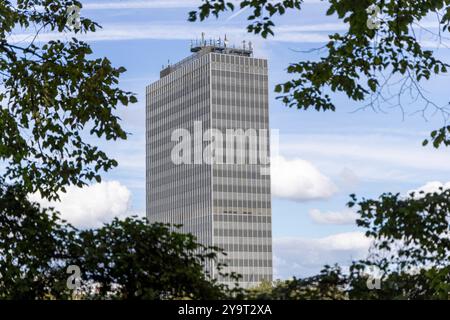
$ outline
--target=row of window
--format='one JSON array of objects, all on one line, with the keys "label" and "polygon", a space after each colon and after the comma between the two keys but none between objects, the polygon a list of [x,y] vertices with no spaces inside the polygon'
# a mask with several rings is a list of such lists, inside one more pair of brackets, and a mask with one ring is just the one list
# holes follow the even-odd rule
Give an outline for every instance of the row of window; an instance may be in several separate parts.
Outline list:
[{"label": "row of window", "polygon": [[218,80],[233,81],[244,80],[248,83],[252,82],[263,83],[267,83],[268,79],[268,76],[263,74],[258,74],[247,72],[237,71],[215,70],[214,67],[211,71],[212,80],[215,80],[220,81]]},{"label": "row of window", "polygon": [[[257,208],[266,209],[270,209],[271,207],[271,201],[267,201],[247,200],[237,200],[221,199],[217,199],[217,198],[213,200],[213,206],[216,207],[229,208],[229,209],[233,208],[248,209],[259,209]],[[254,195],[257,196],[257,194]]]},{"label": "row of window", "polygon": [[270,180],[270,176],[268,175],[262,175],[260,174],[260,170],[261,166],[257,165],[255,165],[253,170],[244,169],[244,170],[240,169],[238,165],[236,168],[231,168],[227,167],[226,169],[216,169],[216,167],[213,171],[213,177],[216,178],[245,178],[261,180]]},{"label": "row of window", "polygon": [[[203,145],[174,145],[165,145],[157,151],[152,152],[147,158],[147,162],[153,173],[161,172],[162,168],[166,169],[179,167],[183,168],[194,165],[231,165],[242,166],[247,165],[264,166],[268,166],[270,163],[269,151],[267,147],[268,143],[261,141],[260,146],[250,145],[247,142],[247,147],[235,146],[225,146],[225,142],[220,146],[217,142],[217,146],[213,143],[206,143]],[[169,164],[173,166],[165,166]]]},{"label": "row of window", "polygon": [[214,192],[214,198],[217,199],[226,200],[241,201],[250,200],[252,199],[258,201],[270,201],[271,197],[269,193],[247,193],[227,192]]},{"label": "row of window", "polygon": [[170,65],[165,69],[161,70],[164,71],[167,69],[169,69],[165,72],[167,75],[173,72],[175,72],[179,70],[182,71],[177,74],[183,74],[187,72],[192,71],[193,67],[198,67],[199,65],[203,65],[210,62],[211,60],[209,55],[202,54],[199,52],[193,54],[174,64]]},{"label": "row of window", "polygon": [[230,95],[220,94],[222,95],[215,95],[211,98],[211,102],[214,109],[218,110],[221,106],[224,113],[230,113],[233,108],[235,109],[235,113],[242,115],[268,113],[268,102],[261,97],[263,96],[253,95],[255,96],[249,95],[242,96],[230,94]]},{"label": "row of window", "polygon": [[230,185],[220,184],[218,185],[213,185],[213,191],[222,192],[244,193],[270,194],[271,189],[269,185],[265,186],[261,185],[260,186],[256,185]]},{"label": "row of window", "polygon": [[237,64],[249,66],[252,66],[267,67],[267,60],[263,59],[254,58],[228,54],[212,53],[211,54],[211,61],[214,62]]},{"label": "row of window", "polygon": [[179,190],[176,192],[167,192],[151,191],[150,197],[152,206],[156,207],[162,205],[167,205],[171,208],[175,209],[184,208],[190,205],[194,205],[203,202],[210,197],[209,189],[205,186],[195,186],[197,187],[195,192],[187,190]]},{"label": "row of window", "polygon": [[210,173],[209,169],[201,166],[194,166],[203,169],[199,171],[193,170],[182,170],[189,166],[180,166],[169,171],[163,171],[153,172],[153,174],[149,174],[149,186],[153,188],[159,188],[162,190],[168,191],[173,190],[173,187],[179,185],[191,186],[194,185],[204,185],[210,183]]},{"label": "row of window", "polygon": [[272,260],[268,259],[221,259],[220,258],[219,263],[226,264],[226,266],[231,267],[272,267]]},{"label": "row of window", "polygon": [[151,85],[147,87],[146,93],[151,94],[155,92],[160,92],[165,93],[175,87],[180,83],[184,83],[188,84],[182,88],[187,90],[193,87],[193,84],[197,84],[196,89],[202,81],[206,79],[209,74],[209,65],[203,65],[196,68],[191,71],[191,72],[183,74],[173,74],[171,77],[162,79],[158,82]]},{"label": "row of window", "polygon": [[228,222],[247,223],[271,223],[271,216],[267,215],[268,216],[252,215],[241,215],[218,214],[214,215],[214,221],[217,222]]},{"label": "row of window", "polygon": [[[193,90],[189,95],[185,95],[180,91],[172,90],[166,94],[157,93],[155,96],[150,96],[149,103],[148,104],[154,114],[157,115],[169,109],[169,106],[175,106],[185,104],[191,105],[205,101],[209,101],[209,92],[207,87],[203,87]],[[159,108],[166,106],[160,110]]]},{"label": "row of window", "polygon": [[[186,114],[194,115],[195,112],[199,112],[206,113],[207,111],[206,105],[207,107],[210,102],[209,94],[205,93],[199,95],[183,97],[184,96],[175,96],[167,102],[159,101],[161,102],[156,101],[153,99],[148,101],[147,106],[151,111],[149,111],[149,115],[152,120],[152,123],[157,124],[161,121],[166,119],[170,119],[178,117],[183,109]],[[202,112],[200,108],[201,104],[205,106],[205,111]]]},{"label": "row of window", "polygon": [[[155,175],[151,177],[151,181],[149,181],[149,186],[153,189],[158,188],[160,192],[174,192],[175,189],[183,189],[193,191],[192,186],[200,186],[204,187],[210,184],[210,176],[209,172],[205,171],[191,170],[192,171],[178,172],[173,172],[169,175],[161,174]],[[211,189],[209,186],[208,188],[210,191]]]},{"label": "row of window", "polygon": [[[180,104],[179,108],[183,110],[172,115],[172,108],[158,115],[152,116],[151,121],[148,126],[148,133],[149,137],[153,137],[158,134],[162,134],[163,131],[168,131],[165,136],[170,137],[174,129],[179,129],[181,128],[188,129],[193,127],[195,121],[202,121],[203,130],[210,129],[209,122],[210,113],[207,107],[197,107],[193,109],[186,108],[184,104]],[[245,107],[233,103],[228,101],[224,104],[218,103],[218,101],[214,101],[212,118],[219,120],[231,120],[244,122],[252,122],[256,125],[251,126],[256,129],[267,126],[257,124],[262,123],[268,123],[268,112],[267,108],[261,109],[261,105],[257,104],[253,106]],[[239,128],[243,128],[237,123],[230,123],[230,129]]]},{"label": "row of window", "polygon": [[[239,167],[244,166],[254,166],[258,167],[257,172],[250,174],[240,172],[236,172],[232,170],[223,170],[219,173],[214,172],[214,177],[239,178],[248,178],[262,180],[270,180],[270,176],[268,175],[261,174],[261,167],[265,168],[269,166],[268,152],[261,150],[261,153],[254,154],[253,152],[251,157],[248,151],[244,154],[234,156],[234,163],[228,163],[227,155],[216,151],[211,154],[204,154],[206,156],[199,159],[205,163],[198,164],[194,164],[195,154],[191,152],[191,157],[187,156],[186,158],[187,163],[173,164],[171,156],[167,151],[165,153],[161,152],[154,156],[149,156],[147,159],[147,171],[151,176],[160,175],[168,171],[168,176],[170,176],[173,170],[180,168],[180,169],[200,167],[206,166],[208,168],[210,164],[217,165],[230,165]],[[184,159],[180,153],[180,161]],[[214,151],[214,149],[210,149],[210,151]],[[199,156],[203,155],[200,152]]]},{"label": "row of window", "polygon": [[152,180],[166,177],[168,180],[157,182],[152,181],[153,186],[158,186],[167,182],[179,183],[181,179],[187,179],[190,181],[195,180],[201,173],[206,178],[211,176],[211,170],[209,165],[176,165],[172,163],[169,156],[169,158],[163,158],[163,165],[159,166],[154,163],[150,163],[151,165],[149,169],[147,169],[147,173],[150,179]]},{"label": "row of window", "polygon": [[216,63],[212,63],[211,66],[212,70],[223,71],[237,72],[245,74],[256,75],[267,75],[269,71],[265,68],[259,67],[253,67],[237,65],[228,64]]},{"label": "row of window", "polygon": [[[168,223],[182,225],[182,227],[192,227],[192,228],[208,230],[208,232],[212,232],[212,216],[210,210],[210,203],[206,201],[202,203],[198,203],[194,205],[186,206],[185,210],[177,212],[173,209],[172,212],[167,211],[157,211],[151,208],[148,212],[147,217],[153,221],[164,221]],[[165,209],[171,209],[170,207]]]},{"label": "row of window", "polygon": [[[243,211],[251,211],[251,209],[271,209],[271,196],[267,193],[262,194],[260,193],[234,193],[228,192],[230,193],[214,194],[213,206],[217,207],[228,208],[227,213],[233,213],[234,208],[238,208]],[[184,208],[185,206],[202,202],[210,196],[209,189],[205,186],[196,186],[195,191],[189,190],[182,188],[176,191],[171,192],[151,190],[149,196],[152,207],[166,204],[175,209],[180,208]]]},{"label": "row of window", "polygon": [[[147,137],[153,142],[157,140],[164,139],[169,143],[174,130],[179,129],[184,129],[189,131],[192,136],[195,122],[202,122],[201,128],[204,132],[209,129],[219,129],[212,126],[211,128],[209,119],[210,113],[205,109],[197,109],[199,110],[182,112],[171,118],[167,118],[156,125],[148,125]],[[245,121],[254,123],[253,128],[255,130],[268,127],[264,124],[268,122],[268,111],[262,111],[256,108],[250,108],[242,112],[239,107],[234,107],[228,106],[225,108],[219,108],[219,106],[213,106],[213,111],[212,116],[213,120]],[[233,121],[228,129],[233,130],[240,129]],[[227,132],[222,132],[225,137]]]},{"label": "row of window", "polygon": [[[188,160],[181,163],[173,163],[176,164],[209,164],[202,159],[208,159],[207,155],[213,155],[218,160],[222,160],[219,164],[240,165],[251,164],[256,165],[261,164],[265,165],[268,164],[269,143],[268,130],[264,129],[257,130],[251,129],[247,129],[256,133],[249,136],[230,134],[223,136],[218,132],[212,134],[212,138],[208,136],[209,141],[204,141],[197,137],[193,138],[185,137],[179,139],[179,141],[174,141],[169,137],[153,141],[147,145],[151,151],[147,158],[152,164],[160,160],[166,160],[170,161],[172,156],[179,157]],[[253,162],[246,160],[251,154]],[[192,156],[196,156],[197,161],[193,161]],[[265,158],[268,163],[261,163]],[[235,161],[239,157],[240,162]],[[261,161],[255,162],[257,160]]]},{"label": "row of window", "polygon": [[209,65],[210,60],[208,55],[205,55],[198,58],[192,56],[185,60],[183,60],[187,63],[180,63],[176,65],[176,67],[172,66],[171,70],[172,72],[166,76],[162,77],[159,81],[153,83],[147,86],[147,92],[163,87],[184,76],[188,76],[198,74],[198,70]]},{"label": "row of window", "polygon": [[[252,95],[256,94],[267,95],[268,93],[268,88],[264,87],[259,83],[255,85],[250,84],[246,83],[244,85],[243,81],[236,81],[236,83],[232,83],[216,81],[213,81],[211,85],[213,91],[228,92],[232,92],[238,95]],[[219,92],[215,92],[216,94]]]},{"label": "row of window", "polygon": [[266,113],[249,113],[244,116],[243,114],[237,114],[229,112],[214,112],[213,115],[213,119],[221,120],[236,121],[249,121],[252,123],[257,123],[259,122],[264,123],[268,121],[268,114]]},{"label": "row of window", "polygon": [[271,253],[272,251],[272,246],[270,245],[254,244],[232,244],[220,243],[214,245],[222,249],[226,252],[260,252]]},{"label": "row of window", "polygon": [[[233,131],[242,130],[246,131],[250,129],[258,132],[264,128],[268,132],[267,123],[267,114],[262,114],[257,112],[244,114],[231,112],[229,110],[225,112],[215,111],[213,115],[213,126],[210,126],[209,118],[209,114],[205,114],[198,118],[189,118],[187,114],[183,119],[169,119],[165,125],[157,126],[150,128],[147,134],[150,141],[149,142],[154,143],[155,141],[164,139],[167,142],[171,142],[173,133],[180,134],[174,130],[187,130],[193,140],[193,130],[196,123],[202,122],[201,127],[199,124],[199,129],[201,129],[203,134],[200,138],[207,134],[207,130],[219,130],[224,138],[224,140],[227,136],[227,129],[229,134],[233,134]],[[250,119],[254,121],[249,125],[245,126],[245,130],[242,126],[238,125],[245,122],[249,123]],[[228,119],[228,125],[225,127],[223,122]],[[235,121],[231,122],[229,121],[235,118]]]},{"label": "row of window", "polygon": [[[150,115],[150,120],[151,125],[147,127],[150,131],[151,137],[165,129],[169,129],[184,128],[181,124],[186,124],[192,127],[195,121],[202,121],[205,128],[209,127],[209,120],[210,116],[209,109],[207,106],[208,101],[204,100],[202,105],[201,103],[190,108],[186,106],[185,102],[164,111],[156,115]],[[178,108],[179,109],[177,113],[173,113],[173,110]]]},{"label": "row of window", "polygon": [[269,238],[273,235],[271,230],[261,230],[241,229],[214,229],[214,235],[217,237],[241,237],[262,238]]},{"label": "row of window", "polygon": [[241,72],[254,72],[267,74],[267,60],[227,54],[222,54],[212,53],[209,55],[200,55],[196,54],[189,57],[170,67],[170,69],[163,75],[159,81],[148,86],[149,90],[163,86],[186,74],[191,74],[201,67],[210,65],[217,69],[230,69],[232,68]]},{"label": "row of window", "polygon": [[[238,280],[241,282],[257,282],[268,281],[272,281],[272,274],[241,274],[242,277]],[[234,279],[229,276],[218,276],[218,280],[222,282],[229,282],[233,283],[237,280]]]}]

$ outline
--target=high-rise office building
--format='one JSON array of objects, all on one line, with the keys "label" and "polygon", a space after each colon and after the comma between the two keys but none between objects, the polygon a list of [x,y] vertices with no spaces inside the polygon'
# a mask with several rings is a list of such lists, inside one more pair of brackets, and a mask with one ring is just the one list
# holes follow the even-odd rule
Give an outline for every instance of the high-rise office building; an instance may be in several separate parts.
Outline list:
[{"label": "high-rise office building", "polygon": [[[272,281],[272,249],[270,164],[260,160],[269,154],[268,131],[269,127],[268,110],[268,71],[267,60],[254,58],[251,44],[238,48],[229,47],[226,42],[207,42],[203,40],[191,46],[192,55],[176,64],[165,67],[161,72],[160,79],[146,88],[147,101],[146,108],[147,141],[146,176],[147,217],[150,222],[160,222],[183,225],[182,231],[194,234],[202,244],[222,247],[228,254],[219,260],[228,265],[223,272],[233,271],[242,275],[241,286],[248,287],[264,280]],[[219,276],[213,265],[208,268],[221,282],[227,283],[230,279]]]}]

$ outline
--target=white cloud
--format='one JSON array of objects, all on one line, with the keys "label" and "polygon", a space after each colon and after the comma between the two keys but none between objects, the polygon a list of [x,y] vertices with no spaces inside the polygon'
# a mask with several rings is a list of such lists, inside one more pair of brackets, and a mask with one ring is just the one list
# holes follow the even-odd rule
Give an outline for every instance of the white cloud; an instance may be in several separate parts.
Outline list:
[{"label": "white cloud", "polygon": [[358,216],[354,211],[348,209],[341,211],[322,212],[317,209],[312,209],[309,213],[310,218],[315,222],[319,224],[330,224],[335,225],[354,224]]},{"label": "white cloud", "polygon": [[329,178],[324,175],[312,164],[304,160],[300,159],[288,160],[282,157],[277,157],[272,163],[272,181],[273,195],[277,197],[289,199],[297,201],[304,201],[329,198],[337,192],[337,188]]},{"label": "white cloud", "polygon": [[414,190],[411,190],[407,192],[408,195],[414,192],[417,196],[420,192],[424,192],[425,194],[432,193],[441,193],[441,189],[446,190],[450,189],[450,182],[444,183],[437,181],[431,181],[433,182],[429,182],[422,186]]},{"label": "white cloud", "polygon": [[302,277],[314,275],[326,264],[333,264],[337,263],[344,267],[350,265],[353,260],[361,259],[365,257],[371,244],[371,240],[365,236],[362,232],[351,232],[345,233],[337,234],[321,238],[301,238],[294,237],[278,238],[274,238],[274,272],[275,278],[280,278],[285,279],[293,276]]},{"label": "white cloud", "polygon": [[35,201],[46,207],[52,207],[61,213],[61,217],[76,227],[83,228],[88,228],[99,227],[104,223],[109,222],[115,217],[123,217],[129,213],[129,208],[131,200],[131,193],[128,188],[116,181],[111,181],[94,184],[83,188],[79,188],[74,186],[67,188],[67,193],[59,193],[61,202],[50,202],[41,198],[36,194],[30,195],[30,200]]}]

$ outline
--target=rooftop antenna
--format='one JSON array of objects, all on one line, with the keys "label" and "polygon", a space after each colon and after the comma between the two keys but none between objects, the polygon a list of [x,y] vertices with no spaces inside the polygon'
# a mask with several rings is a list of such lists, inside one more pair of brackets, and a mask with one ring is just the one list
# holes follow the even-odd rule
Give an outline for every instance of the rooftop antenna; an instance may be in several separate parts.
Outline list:
[{"label": "rooftop antenna", "polygon": [[227,36],[225,33],[224,44],[225,49],[228,45],[228,41]]},{"label": "rooftop antenna", "polygon": [[203,32],[201,33],[202,39],[202,46],[206,45],[205,44],[205,33]]},{"label": "rooftop antenna", "polygon": [[243,49],[246,50],[246,42],[247,41],[243,40]]},{"label": "rooftop antenna", "polygon": [[220,47],[222,42],[221,37],[219,37],[218,42],[218,46]]},{"label": "rooftop antenna", "polygon": [[249,50],[252,51],[253,51],[253,45],[251,41],[249,43]]}]

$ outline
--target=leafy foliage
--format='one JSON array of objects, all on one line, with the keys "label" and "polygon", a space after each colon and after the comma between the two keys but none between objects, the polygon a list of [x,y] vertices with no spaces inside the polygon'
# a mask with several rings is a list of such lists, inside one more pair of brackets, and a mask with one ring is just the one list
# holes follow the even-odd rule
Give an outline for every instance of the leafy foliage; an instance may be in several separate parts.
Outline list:
[{"label": "leafy foliage", "polygon": [[66,276],[64,267],[68,257],[70,256],[69,252],[75,236],[74,229],[59,219],[58,214],[51,209],[42,209],[37,204],[26,201],[26,195],[20,188],[6,185],[2,183],[0,187],[0,299],[25,299],[32,300],[37,299],[66,298],[71,295],[66,288]]},{"label": "leafy foliage", "polygon": [[[55,40],[39,45],[34,41],[23,47],[9,41],[13,30],[35,26],[40,30],[68,33],[67,8],[72,5],[82,6],[78,1],[18,0],[15,4],[4,0],[0,5],[0,79],[2,87],[0,95],[0,159],[7,162],[6,170],[0,179],[0,299],[36,299],[69,298],[71,293],[66,286],[68,265],[76,264],[82,267],[84,286],[81,298],[122,299],[201,299],[228,298],[242,293],[239,288],[232,290],[219,284],[203,273],[202,264],[209,259],[214,259],[219,251],[201,245],[190,235],[179,234],[163,224],[147,225],[143,219],[116,220],[96,230],[78,231],[60,219],[55,210],[42,208],[26,199],[27,193],[39,191],[46,198],[57,199],[57,192],[69,184],[82,185],[92,180],[100,181],[99,171],[110,169],[118,164],[96,147],[86,143],[82,137],[87,134],[110,140],[125,139],[127,135],[122,129],[114,112],[117,106],[136,102],[134,95],[117,88],[118,78],[126,69],[113,67],[108,59],[89,59],[92,52],[88,45],[75,39],[65,41]],[[349,206],[358,208],[359,218],[358,223],[374,241],[370,256],[365,260],[353,262],[347,275],[339,266],[325,266],[318,276],[262,285],[247,294],[250,299],[448,299],[450,290],[449,189],[429,194],[421,193],[403,197],[398,194],[384,194],[377,200],[359,200],[353,196]],[[412,26],[431,13],[438,13],[442,32],[448,32],[450,18],[449,1],[346,1],[329,0],[328,15],[336,15],[349,26],[344,34],[331,34],[325,48],[327,54],[316,61],[303,61],[289,66],[288,71],[295,78],[276,87],[286,105],[303,109],[336,110],[327,89],[345,93],[350,99],[361,101],[370,97],[373,101],[385,100],[381,92],[388,82],[381,82],[383,72],[400,76],[403,82],[400,96],[405,90],[416,89],[418,96],[425,101],[425,109],[432,106],[447,116],[447,111],[426,98],[420,90],[419,82],[434,75],[447,72],[448,64],[435,58],[433,51],[423,49],[414,35]],[[253,8],[248,31],[266,37],[273,34],[273,18],[283,15],[289,10],[301,10],[301,1],[244,0],[240,4],[241,8]],[[204,0],[198,12],[190,12],[190,21],[205,19],[235,8],[231,2],[222,0]],[[378,29],[367,28],[367,8],[374,3],[381,8],[383,16]],[[368,290],[366,267],[377,267],[383,274],[380,290]],[[450,144],[448,126],[430,133],[434,147]],[[81,26],[75,33],[94,32],[100,26],[82,17]],[[5,184],[4,179],[17,184]]]},{"label": "leafy foliage", "polygon": [[149,225],[145,219],[129,218],[121,221],[117,219],[99,229],[80,232],[80,258],[74,263],[83,266],[86,286],[85,292],[92,292],[92,283],[97,289],[98,294],[92,295],[96,298],[137,299],[216,299],[229,297],[240,292],[238,288],[231,290],[211,279],[204,271],[203,265],[208,261],[215,260],[219,249],[211,247],[206,247],[196,242],[194,236],[171,231],[169,225],[157,223]]},{"label": "leafy foliage", "polygon": [[[58,213],[51,209],[41,209],[38,205],[27,200],[26,195],[20,187],[7,185],[3,183],[0,188],[0,299],[68,299],[74,296],[79,299],[219,299],[237,297],[243,293],[239,286],[232,289],[217,282],[204,273],[203,265],[206,260],[214,260],[220,251],[216,248],[205,247],[197,242],[192,235],[177,233],[167,225],[159,224],[149,225],[144,219],[130,218],[123,220],[116,219],[99,229],[79,231],[60,219]],[[74,265],[81,269],[81,288],[73,292],[67,288],[67,268]]]},{"label": "leafy foliage", "polygon": [[[218,284],[203,273],[203,262],[216,256],[218,248],[204,248],[190,235],[177,234],[164,224],[147,225],[146,221],[137,219],[116,220],[100,229],[79,231],[62,221],[54,210],[41,208],[27,200],[27,194],[38,192],[45,198],[52,200],[69,185],[81,186],[93,180],[101,181],[100,171],[106,171],[118,165],[94,145],[85,142],[88,135],[108,140],[127,139],[127,134],[120,126],[120,118],[114,113],[118,106],[136,102],[135,96],[118,88],[118,78],[126,69],[113,67],[107,58],[92,58],[93,53],[89,45],[75,38],[79,34],[96,31],[99,25],[88,19],[80,17],[80,27],[71,30],[68,21],[71,6],[83,7],[79,1],[63,0],[26,0],[10,1],[0,2],[0,159],[6,166],[0,177],[0,299],[34,299],[67,298],[71,295],[66,286],[68,265],[79,265],[84,273],[85,289],[81,298],[168,299],[177,297],[202,299],[220,298],[239,293],[239,289],[231,290]],[[17,31],[30,32],[30,28],[36,31],[29,40],[16,43],[11,36]],[[55,39],[44,43],[37,39],[42,32],[54,33]],[[68,40],[58,40],[72,33],[75,37]]]},{"label": "leafy foliage", "polygon": [[[303,109],[314,108],[319,111],[332,110],[336,109],[329,92],[341,92],[351,99],[358,102],[370,100],[367,106],[378,109],[383,104],[404,109],[402,98],[405,93],[411,94],[413,103],[420,106],[418,111],[424,115],[428,109],[433,108],[441,113],[446,120],[449,115],[448,105],[438,105],[425,96],[419,81],[430,79],[432,75],[447,73],[449,64],[436,58],[433,51],[424,49],[416,37],[415,28],[421,28],[420,22],[429,15],[436,16],[441,30],[436,36],[440,37],[449,30],[450,20],[450,3],[446,0],[408,1],[366,0],[362,1],[346,0],[328,0],[329,6],[325,14],[337,16],[347,28],[345,32],[330,34],[329,40],[323,48],[317,49],[318,53],[323,52],[318,60],[307,60],[291,64],[287,70],[293,79],[276,86],[275,91],[280,94],[279,99],[288,106]],[[274,25],[273,18],[284,14],[289,11],[301,11],[301,1],[281,1],[256,0],[252,1],[240,1],[240,8],[252,8],[253,12],[247,17],[251,22],[247,31],[261,35],[264,39],[269,35],[274,35],[273,29]],[[189,21],[203,20],[212,15],[218,17],[221,12],[234,9],[232,2],[221,0],[203,0],[203,4],[189,15]],[[435,147],[450,144],[450,138],[448,126],[433,132],[431,139]],[[372,18],[367,10],[373,6],[380,8],[379,23],[378,28],[368,28],[368,21]],[[424,144],[430,143],[425,139]]]},{"label": "leafy foliage", "polygon": [[439,192],[427,193],[423,191],[412,193],[408,197],[403,197],[398,194],[382,194],[378,200],[362,200],[358,202],[354,195],[349,205],[353,206],[357,205],[360,217],[357,221],[358,225],[366,229],[366,235],[374,240],[369,258],[356,264],[353,269],[359,272],[363,266],[376,266],[385,276],[385,291],[379,293],[394,298],[398,297],[411,299],[426,298],[433,298],[448,299],[450,290],[450,190],[441,189]]},{"label": "leafy foliage", "polygon": [[[114,68],[107,58],[89,58],[93,53],[89,45],[74,38],[68,41],[54,40],[39,44],[35,41],[40,32],[56,32],[62,35],[72,32],[67,24],[69,7],[73,5],[83,7],[79,1],[61,0],[52,1],[44,0],[20,0],[12,2],[3,0],[0,6],[1,23],[0,28],[0,114],[0,159],[7,163],[6,171],[1,176],[20,185],[28,192],[40,192],[43,197],[56,200],[58,190],[65,191],[64,187],[70,184],[81,186],[92,180],[101,181],[100,171],[106,171],[117,166],[117,162],[96,147],[86,142],[83,136],[88,134],[109,140],[126,139],[127,135],[119,124],[119,117],[113,113],[117,106],[136,102],[135,96],[117,88],[118,78],[125,68]],[[28,31],[32,27],[37,30],[36,37],[25,46],[20,46],[12,41],[11,34],[18,29]],[[81,18],[80,28],[73,32],[77,34],[95,31],[100,26],[88,19]]]},{"label": "leafy foliage", "polygon": [[[245,0],[240,2],[240,9],[250,8],[253,9],[253,13],[247,19],[253,22],[247,28],[248,32],[259,34],[265,39],[268,35],[274,35],[272,28],[274,25],[271,18],[277,15],[283,15],[288,9],[300,9],[303,1],[299,0],[284,0],[279,2],[266,0]],[[199,11],[191,11],[189,14],[189,21],[195,21],[198,19],[202,21],[212,15],[217,18],[221,12],[229,10],[233,11],[235,7],[232,2],[223,0],[205,0],[203,4],[199,7]]]},{"label": "leafy foliage", "polygon": [[378,299],[407,299],[411,300],[424,299],[450,300],[450,190],[442,190],[432,193],[418,192],[403,197],[398,194],[383,194],[377,199],[363,199],[358,201],[354,195],[348,206],[356,208],[360,217],[357,221],[358,225],[366,230],[366,236],[373,240],[372,247],[367,259],[353,262],[345,273],[338,265],[324,267],[320,274],[312,277],[275,282],[274,284],[264,284],[249,292],[248,299],[321,299],[332,299],[336,300],[347,299],[357,300]]},{"label": "leafy foliage", "polygon": [[[1,184],[0,194],[0,299],[62,299],[72,297],[66,286],[67,275],[66,270],[69,265],[81,266],[83,284],[77,298],[88,299],[218,299],[236,297],[254,299],[449,299],[450,285],[450,244],[449,240],[450,220],[450,189],[428,194],[421,192],[405,197],[395,194],[384,194],[378,199],[358,200],[353,196],[349,206],[357,208],[359,214],[358,225],[367,231],[366,235],[374,241],[368,259],[353,262],[347,273],[337,265],[324,267],[320,274],[312,277],[262,284],[245,295],[240,287],[232,289],[218,283],[203,272],[204,261],[215,259],[220,250],[203,246],[191,235],[178,233],[167,225],[161,224],[148,225],[145,220],[134,218],[115,220],[99,229],[78,231],[60,219],[52,209],[42,209],[37,205],[28,201],[20,188]],[[371,277],[380,277],[380,288],[367,287]],[[380,272],[376,275],[371,275],[369,270],[375,267]]]},{"label": "leafy foliage", "polygon": [[347,299],[346,291],[347,279],[338,265],[332,266],[326,265],[319,275],[300,279],[294,277],[292,280],[278,281],[272,286],[266,283],[262,283],[259,287],[249,291],[248,298],[250,299],[263,300],[338,300]]}]

